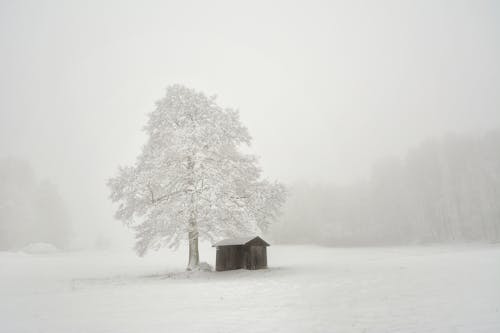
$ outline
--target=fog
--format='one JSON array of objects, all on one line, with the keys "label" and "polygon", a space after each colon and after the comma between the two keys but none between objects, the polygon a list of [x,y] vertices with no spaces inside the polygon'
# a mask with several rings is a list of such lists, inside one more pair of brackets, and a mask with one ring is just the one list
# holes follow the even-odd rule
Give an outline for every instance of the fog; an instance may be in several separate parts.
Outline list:
[{"label": "fog", "polygon": [[476,241],[496,242],[500,240],[500,208],[498,204],[500,165],[500,131],[494,131],[479,137],[474,135],[450,136],[440,140],[430,140],[409,151],[404,158],[386,158],[375,165],[368,181],[345,186],[331,186],[296,183],[291,188],[291,194],[282,220],[274,226],[273,235],[279,242],[306,243],[313,241],[320,244],[335,245],[425,244],[430,243]]},{"label": "fog", "polygon": [[[246,2],[224,1],[205,2],[183,1],[0,1],[0,201],[2,232],[9,232],[15,241],[1,247],[19,247],[31,241],[51,242],[60,247],[77,248],[119,243],[131,247],[130,232],[113,218],[114,210],[106,183],[119,166],[133,163],[146,139],[142,128],[168,85],[179,83],[218,97],[220,105],[237,108],[254,141],[250,150],[259,156],[264,175],[289,185],[289,198],[282,216],[270,234],[276,241],[337,244],[412,243],[417,242],[499,240],[499,205],[500,143],[496,129],[500,128],[500,5],[493,1],[256,1]],[[46,228],[62,231],[62,240],[40,235],[32,225],[53,221]],[[15,199],[23,203],[11,216],[4,207]],[[12,236],[20,222],[30,236]],[[52,193],[37,201],[40,190]],[[21,218],[24,213],[38,218]]]}]

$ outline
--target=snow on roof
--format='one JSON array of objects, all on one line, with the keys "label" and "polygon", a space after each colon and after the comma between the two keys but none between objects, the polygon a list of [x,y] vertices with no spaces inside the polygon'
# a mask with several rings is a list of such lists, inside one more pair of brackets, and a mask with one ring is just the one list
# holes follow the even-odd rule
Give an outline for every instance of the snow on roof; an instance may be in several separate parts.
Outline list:
[{"label": "snow on roof", "polygon": [[252,240],[256,238],[261,238],[257,236],[246,236],[248,237],[231,238],[225,239],[213,244],[214,247],[221,246],[241,245],[245,245],[246,244]]}]

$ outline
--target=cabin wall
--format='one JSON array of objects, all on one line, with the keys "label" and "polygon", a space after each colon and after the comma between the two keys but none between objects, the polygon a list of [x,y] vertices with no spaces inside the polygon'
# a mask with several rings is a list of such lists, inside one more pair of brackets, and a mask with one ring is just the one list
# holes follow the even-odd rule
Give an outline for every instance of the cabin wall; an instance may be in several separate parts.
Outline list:
[{"label": "cabin wall", "polygon": [[234,270],[243,268],[251,270],[267,268],[267,250],[265,246],[244,246],[239,245],[235,246],[223,246],[217,247],[216,254],[216,271]]},{"label": "cabin wall", "polygon": [[250,270],[260,269],[267,268],[267,251],[265,246],[244,246],[243,255],[243,267]]},{"label": "cabin wall", "polygon": [[243,246],[223,246],[217,248],[216,253],[216,271],[232,270],[237,269],[243,268]]},{"label": "cabin wall", "polygon": [[267,268],[267,254],[266,247],[262,246],[250,246],[250,251],[252,259],[252,264],[250,269],[258,269]]}]

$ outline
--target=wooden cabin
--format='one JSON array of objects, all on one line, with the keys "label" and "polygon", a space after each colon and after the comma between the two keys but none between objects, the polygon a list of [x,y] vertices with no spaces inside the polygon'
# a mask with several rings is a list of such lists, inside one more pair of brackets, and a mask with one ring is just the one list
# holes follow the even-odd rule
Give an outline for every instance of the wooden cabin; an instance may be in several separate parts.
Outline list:
[{"label": "wooden cabin", "polygon": [[222,271],[240,269],[247,269],[251,270],[267,268],[267,247],[270,245],[258,236],[251,236],[253,237],[248,237],[225,239],[214,244],[213,247],[216,247],[216,271]]}]

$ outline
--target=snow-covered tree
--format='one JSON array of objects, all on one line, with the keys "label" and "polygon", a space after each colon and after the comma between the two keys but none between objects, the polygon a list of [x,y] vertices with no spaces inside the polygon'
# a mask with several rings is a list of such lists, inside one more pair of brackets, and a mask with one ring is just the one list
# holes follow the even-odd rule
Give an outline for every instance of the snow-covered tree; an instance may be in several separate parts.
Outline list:
[{"label": "snow-covered tree", "polygon": [[262,180],[256,158],[240,151],[241,146],[251,144],[251,138],[246,128],[241,124],[237,110],[219,107],[214,96],[208,97],[204,94],[180,85],[167,87],[166,96],[157,102],[155,111],[151,112],[145,130],[149,138],[134,166],[120,168],[117,176],[109,180],[112,201],[120,203],[115,216],[136,231],[136,250],[141,256],[149,249],[157,249],[163,246],[177,247],[182,240],[189,240],[189,255],[188,270],[199,265],[198,238],[214,241],[222,237],[231,237],[264,231],[276,216],[285,198],[285,188],[280,184]]}]

